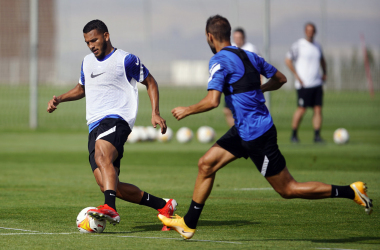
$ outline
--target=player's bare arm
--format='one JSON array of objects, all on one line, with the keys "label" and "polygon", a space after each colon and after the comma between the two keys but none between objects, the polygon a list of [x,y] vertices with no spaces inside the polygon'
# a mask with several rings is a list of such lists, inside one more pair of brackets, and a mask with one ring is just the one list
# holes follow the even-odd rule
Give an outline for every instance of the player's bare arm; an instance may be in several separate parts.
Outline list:
[{"label": "player's bare arm", "polygon": [[266,83],[261,85],[261,87],[260,87],[263,93],[269,91],[273,91],[283,87],[281,86],[287,82],[287,78],[279,71],[277,71],[273,77]]},{"label": "player's bare arm", "polygon": [[159,92],[157,83],[152,75],[150,73],[142,83],[142,84],[146,86],[149,97],[151,102],[152,110],[152,117],[151,122],[154,128],[156,128],[157,124],[161,127],[161,133],[165,135],[167,127],[166,122],[160,115],[159,106]]},{"label": "player's bare arm", "polygon": [[286,57],[285,62],[287,66],[294,75],[297,80],[299,81],[301,86],[303,87],[303,82],[299,76],[298,75],[294,67],[293,62],[290,58],[287,58]]},{"label": "player's bare arm", "polygon": [[215,108],[219,106],[220,102],[221,94],[222,93],[216,90],[209,90],[207,96],[201,100],[201,101],[196,104],[186,107],[179,107],[175,108],[171,111],[174,117],[178,120],[180,120],[192,114],[195,114],[205,112]]},{"label": "player's bare arm", "polygon": [[322,79],[324,81],[328,80],[327,79],[327,67],[326,62],[323,55],[322,53],[320,62],[323,74]]},{"label": "player's bare arm", "polygon": [[67,92],[59,96],[58,97],[54,95],[52,99],[48,102],[47,112],[51,113],[57,109],[58,104],[62,102],[73,101],[81,99],[84,97],[85,97],[85,91],[84,86],[78,83],[74,88]]}]

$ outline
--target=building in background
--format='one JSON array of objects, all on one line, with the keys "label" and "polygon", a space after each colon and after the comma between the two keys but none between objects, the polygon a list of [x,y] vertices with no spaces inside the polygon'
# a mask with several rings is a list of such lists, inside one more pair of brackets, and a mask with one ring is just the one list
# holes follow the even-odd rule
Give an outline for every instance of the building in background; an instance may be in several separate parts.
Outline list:
[{"label": "building in background", "polygon": [[[27,84],[29,80],[29,14],[30,0],[0,0],[0,84]],[[54,81],[55,60],[54,56],[55,36],[55,15],[54,0],[39,0],[39,79],[39,83],[48,83]]]}]

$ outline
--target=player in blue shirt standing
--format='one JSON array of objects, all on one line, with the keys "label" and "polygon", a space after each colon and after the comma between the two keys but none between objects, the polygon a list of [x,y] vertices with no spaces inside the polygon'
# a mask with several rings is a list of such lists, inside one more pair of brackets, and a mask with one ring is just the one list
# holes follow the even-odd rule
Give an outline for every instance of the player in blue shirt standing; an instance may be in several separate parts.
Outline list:
[{"label": "player in blue shirt standing", "polygon": [[[238,158],[250,158],[254,163],[259,171],[282,197],[287,199],[294,198],[314,199],[331,198],[348,198],[365,207],[366,212],[370,214],[372,210],[372,203],[366,193],[366,188],[364,182],[358,182],[345,186],[330,185],[318,182],[311,182],[299,183],[292,177],[287,168],[285,160],[277,145],[277,133],[270,114],[266,107],[263,92],[277,90],[288,80],[284,75],[258,55],[232,46],[230,42],[231,28],[227,18],[218,15],[208,18],[206,26],[206,33],[207,41],[214,55],[209,62],[210,76],[208,82],[208,95],[197,104],[186,107],[177,107],[171,112],[178,121],[190,115],[208,111],[219,106],[221,94],[224,93],[226,102],[233,114],[235,125],[213,145],[203,157],[198,161],[198,173],[193,194],[193,198],[188,212],[183,218],[177,215],[175,219],[171,219],[164,216],[158,215],[163,224],[174,229],[186,239],[190,239],[194,235],[197,223],[207,198],[211,192],[216,172],[224,166]],[[260,86],[260,74],[271,80]]]}]

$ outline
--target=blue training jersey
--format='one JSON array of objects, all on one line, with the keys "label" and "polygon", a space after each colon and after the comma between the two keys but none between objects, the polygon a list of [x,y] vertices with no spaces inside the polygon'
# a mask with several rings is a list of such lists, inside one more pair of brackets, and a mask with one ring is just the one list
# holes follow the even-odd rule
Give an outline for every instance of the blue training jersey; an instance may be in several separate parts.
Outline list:
[{"label": "blue training jersey", "polygon": [[[240,137],[245,141],[250,141],[255,139],[262,135],[273,126],[273,120],[265,104],[265,99],[261,89],[255,89],[253,90],[225,95],[225,99],[226,103],[231,110],[235,121],[235,126],[237,129]],[[225,50],[221,50],[210,59],[209,67],[210,76],[208,82],[208,90],[215,90],[222,92],[227,89],[231,93],[233,92],[233,84],[240,80],[243,76],[245,72],[245,68],[243,62],[235,53]],[[271,78],[277,71],[277,69],[265,61],[263,58],[252,52],[244,51],[248,57],[249,60],[257,71],[256,73],[263,75],[267,78]],[[234,46],[228,46],[229,49],[238,49]]]},{"label": "blue training jersey", "polygon": [[[148,76],[149,72],[149,70],[143,65],[138,57],[132,54],[129,54],[125,57],[124,62],[124,67],[126,75],[126,76],[129,82],[134,78],[137,82],[142,82]],[[99,125],[102,120],[108,118],[114,118],[118,119],[118,118],[122,119],[119,115],[113,114],[104,117],[90,124],[89,125],[89,132],[90,132]],[[85,85],[85,78],[83,70],[83,61],[82,63],[80,81],[82,85]],[[105,61],[116,51],[116,47],[111,53],[105,56],[102,60],[97,60],[100,61]],[[143,70],[143,74],[141,76],[141,70],[140,66],[141,66]]]}]

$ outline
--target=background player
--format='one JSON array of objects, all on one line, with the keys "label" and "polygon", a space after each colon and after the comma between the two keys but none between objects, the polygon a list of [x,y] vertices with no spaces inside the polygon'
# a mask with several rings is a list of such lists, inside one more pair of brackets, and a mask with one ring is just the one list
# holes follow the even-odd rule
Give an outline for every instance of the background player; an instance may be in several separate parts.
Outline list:
[{"label": "background player", "polygon": [[[372,203],[366,194],[366,188],[363,182],[358,182],[345,186],[338,186],[330,185],[319,182],[310,182],[300,183],[293,178],[287,169],[285,160],[278,148],[277,141],[277,133],[271,117],[266,107],[263,92],[277,90],[287,81],[283,74],[256,54],[239,49],[230,44],[231,29],[228,20],[218,15],[208,18],[206,26],[206,33],[207,41],[214,55],[209,62],[210,73],[207,96],[198,103],[187,107],[177,107],[171,111],[176,119],[180,120],[190,115],[211,110],[219,105],[222,91],[224,92],[226,101],[233,112],[236,124],[212,146],[198,162],[198,175],[196,181],[191,204],[187,213],[183,218],[177,215],[175,220],[164,216],[158,215],[163,224],[173,228],[187,239],[193,237],[197,223],[207,198],[211,192],[216,173],[220,169],[229,163],[241,157],[246,158],[250,157],[260,172],[277,192],[284,198],[301,198],[310,199],[335,198],[347,198],[352,199],[359,204],[366,207],[367,214],[371,212]],[[260,85],[260,74],[270,79],[266,84]]]},{"label": "background player", "polygon": [[[251,43],[246,41],[246,38],[244,29],[239,27],[234,30],[233,35],[233,41],[232,45],[247,51],[259,54],[258,50],[255,45]],[[230,109],[226,104],[223,110],[227,124],[231,127],[234,125],[234,119],[232,113]]]},{"label": "background player", "polygon": [[[307,23],[305,26],[305,38],[302,38],[293,44],[285,59],[286,64],[296,78],[295,83],[295,87],[297,90],[297,96],[298,106],[293,116],[292,125],[292,132],[291,141],[295,143],[299,142],[297,131],[308,106],[313,108],[313,116],[312,121],[315,133],[314,138],[314,142],[323,142],[320,133],[322,122],[323,83],[326,79],[327,75],[326,63],[323,55],[321,46],[313,40],[316,33],[316,26],[312,23]],[[322,77],[320,74],[320,66],[321,66],[323,73]]]},{"label": "background player", "polygon": [[86,96],[86,117],[89,130],[89,138],[88,147],[90,164],[97,183],[105,197],[105,204],[95,209],[89,210],[88,214],[98,219],[106,219],[114,224],[121,220],[116,210],[115,199],[117,197],[126,201],[152,207],[165,216],[171,216],[177,205],[175,200],[158,198],[146,192],[131,184],[120,182],[118,178],[120,170],[120,161],[123,156],[124,144],[128,137],[135,122],[138,108],[138,98],[137,81],[145,85],[151,102],[152,110],[151,122],[154,127],[158,124],[161,128],[161,133],[165,133],[167,128],[165,120],[160,116],[159,107],[159,93],[156,81],[137,56],[115,48],[111,44],[107,26],[101,20],[93,20],[86,24],[83,29],[84,39],[92,53],[86,56],[82,62],[81,75],[79,82],[73,89],[57,97],[55,96],[48,103],[47,111],[50,113],[57,109],[57,105],[62,102],[78,100]]}]

